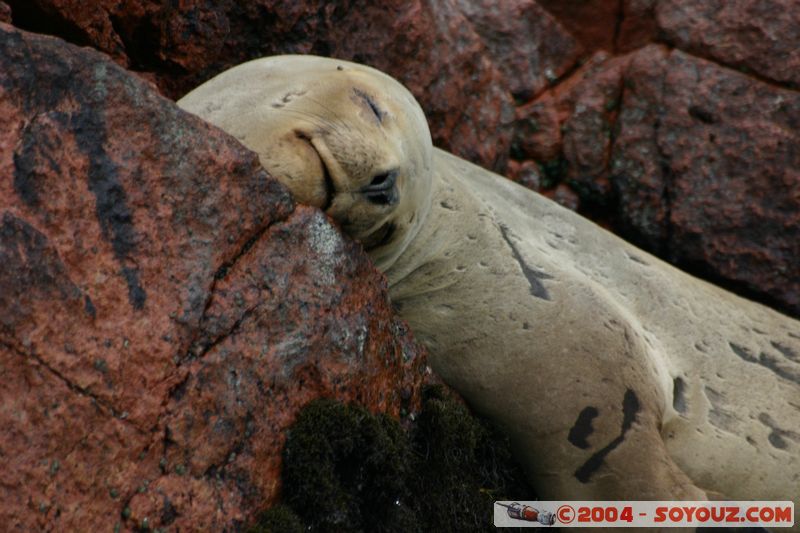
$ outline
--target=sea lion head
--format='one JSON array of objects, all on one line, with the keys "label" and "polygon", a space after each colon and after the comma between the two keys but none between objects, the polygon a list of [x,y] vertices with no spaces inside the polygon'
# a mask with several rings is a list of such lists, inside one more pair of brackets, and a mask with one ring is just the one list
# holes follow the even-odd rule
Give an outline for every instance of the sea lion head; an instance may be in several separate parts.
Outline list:
[{"label": "sea lion head", "polygon": [[361,242],[379,268],[386,269],[406,248],[424,221],[430,206],[432,158],[432,143],[426,120],[419,105],[409,91],[394,79],[372,68],[344,61],[312,56],[277,56],[247,62],[222,73],[189,93],[178,102],[180,106],[235,136],[246,146],[257,153],[263,166],[289,189],[298,202],[318,207],[338,222],[345,232]]}]

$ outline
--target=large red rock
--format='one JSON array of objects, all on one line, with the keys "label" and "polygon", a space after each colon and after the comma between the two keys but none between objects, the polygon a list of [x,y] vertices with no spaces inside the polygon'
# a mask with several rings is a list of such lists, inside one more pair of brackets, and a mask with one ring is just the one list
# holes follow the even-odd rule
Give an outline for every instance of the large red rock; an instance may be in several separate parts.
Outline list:
[{"label": "large red rock", "polygon": [[800,89],[800,11],[796,0],[659,0],[656,10],[658,26],[668,41],[683,50],[728,66]]},{"label": "large red rock", "polygon": [[532,0],[458,0],[459,8],[486,44],[488,56],[504,76],[504,83],[518,101],[526,102],[561,77],[577,62],[580,52],[580,44],[554,17]]},{"label": "large red rock", "polygon": [[677,264],[712,273],[747,293],[752,293],[796,314],[800,314],[800,147],[800,93],[783,89],[676,50],[667,65],[664,87],[663,114],[657,128],[660,153],[664,156],[671,225],[668,257]]},{"label": "large red rock", "polygon": [[220,531],[239,528],[277,497],[283,432],[303,404],[316,397],[331,396],[397,415],[403,407],[413,408],[423,359],[402,323],[392,316],[384,278],[372,268],[359,246],[342,237],[321,212],[294,205],[287,192],[261,169],[256,157],[230,137],[187,114],[101,54],[53,38],[29,35],[0,24],[0,177],[0,366],[4,373],[0,386],[0,454],[7,468],[0,489],[0,520],[7,529],[80,531],[170,527],[182,530]]},{"label": "large red rock", "polygon": [[620,197],[620,228],[646,247],[658,251],[678,265],[714,279],[794,314],[800,314],[800,154],[800,94],[682,52],[650,47],[637,54],[626,73],[619,134],[615,146],[613,179]]}]

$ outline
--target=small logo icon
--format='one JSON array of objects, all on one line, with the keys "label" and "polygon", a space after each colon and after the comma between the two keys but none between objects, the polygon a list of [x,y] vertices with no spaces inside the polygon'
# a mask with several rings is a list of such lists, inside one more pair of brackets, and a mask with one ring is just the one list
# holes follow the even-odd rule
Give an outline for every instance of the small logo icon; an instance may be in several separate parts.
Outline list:
[{"label": "small logo icon", "polygon": [[576,514],[574,508],[569,505],[561,505],[558,509],[556,514],[558,518],[560,523],[567,524],[571,523],[575,518]]},{"label": "small logo icon", "polygon": [[556,517],[552,512],[538,509],[527,505],[522,505],[518,502],[514,502],[510,505],[497,502],[497,505],[505,508],[509,517],[513,519],[531,522],[537,522],[543,525],[549,526],[554,524]]}]

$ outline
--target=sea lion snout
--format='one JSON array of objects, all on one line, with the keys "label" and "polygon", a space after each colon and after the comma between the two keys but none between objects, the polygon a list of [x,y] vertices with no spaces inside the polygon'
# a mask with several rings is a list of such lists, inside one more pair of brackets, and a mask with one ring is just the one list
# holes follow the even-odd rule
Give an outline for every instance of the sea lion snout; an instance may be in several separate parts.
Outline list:
[{"label": "sea lion snout", "polygon": [[359,190],[370,202],[379,205],[395,205],[399,199],[399,195],[396,186],[398,174],[396,169],[376,175],[368,185]]}]

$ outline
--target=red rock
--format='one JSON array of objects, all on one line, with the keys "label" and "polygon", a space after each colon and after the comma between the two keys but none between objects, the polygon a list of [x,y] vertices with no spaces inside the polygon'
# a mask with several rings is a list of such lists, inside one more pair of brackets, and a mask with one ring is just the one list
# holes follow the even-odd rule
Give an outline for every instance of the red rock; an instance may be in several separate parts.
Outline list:
[{"label": "red rock", "polygon": [[579,193],[584,202],[565,201],[565,205],[582,206],[593,210],[612,201],[612,189],[608,180],[613,126],[616,122],[622,94],[622,73],[629,60],[628,55],[612,58],[605,52],[598,52],[566,80],[531,103],[518,108],[518,119],[516,123],[512,154],[521,160],[532,159],[545,163],[549,174],[544,181],[562,180]]},{"label": "red rock", "polygon": [[800,48],[797,43],[800,32],[800,13],[796,0],[660,0],[656,10],[658,25],[668,41],[681,49],[703,57],[795,87],[800,86]]},{"label": "red rock", "polygon": [[538,0],[539,4],[551,13],[574,35],[578,38],[587,51],[603,50],[613,51],[615,47],[615,37],[621,16],[621,5],[619,1],[599,0]]},{"label": "red rock", "polygon": [[664,84],[664,112],[657,130],[660,150],[665,160],[671,225],[669,248],[671,259],[679,265],[687,265],[711,273],[736,287],[797,314],[800,310],[800,150],[800,94],[765,83],[710,62],[676,51],[670,56]]},{"label": "red rock", "polygon": [[616,40],[616,51],[621,53],[632,51],[658,40],[658,27],[655,10],[660,0],[623,0],[622,15]]},{"label": "red rock", "polygon": [[626,56],[609,59],[604,53],[597,53],[587,64],[580,74],[573,77],[575,84],[559,89],[556,99],[562,115],[566,116],[562,123],[563,147],[563,155],[567,165],[566,179],[585,185],[600,183],[601,179],[607,176],[612,140],[612,127],[616,122],[622,98],[622,73],[630,59]]},{"label": "red rock", "polygon": [[650,250],[659,251],[676,264],[794,314],[800,314],[800,172],[800,153],[792,148],[800,145],[800,95],[678,51],[669,54],[662,49],[650,48],[636,54],[628,70],[613,167],[614,184],[620,196],[620,222],[624,231]]},{"label": "red rock", "polygon": [[546,91],[533,101],[517,108],[514,135],[512,143],[512,155],[519,160],[531,158],[543,162],[554,160],[562,156],[564,128],[573,117],[579,100],[603,99],[598,93],[607,94],[609,100],[604,102],[601,107],[605,108],[616,102],[620,75],[618,61],[606,66],[610,56],[605,52],[597,52],[565,80],[552,89]]},{"label": "red rock", "polygon": [[71,46],[61,40],[22,33],[0,23],[0,109],[6,125],[0,135],[0,221],[0,362],[2,366],[0,455],[10,461],[0,492],[0,521],[12,530],[85,530],[144,527],[210,531],[240,528],[277,497],[282,434],[304,402],[323,395],[359,401],[373,410],[398,414],[403,405],[413,408],[423,359],[404,326],[392,314],[383,277],[373,269],[359,246],[343,238],[319,211],[294,205],[285,190],[262,170],[255,156],[226,134],[187,114],[152,91],[148,85],[96,52]]},{"label": "red rock", "polygon": [[540,167],[536,162],[529,160],[521,162],[511,160],[508,166],[508,177],[513,180],[530,189],[537,191],[541,191],[543,186],[542,181]]},{"label": "red rock", "polygon": [[108,54],[123,65],[128,66],[125,45],[115,29],[110,11],[111,0],[98,0],[94,2],[83,2],[72,0],[6,0],[13,10],[13,20],[15,25],[44,33],[48,33],[54,29],[74,43],[84,45],[88,44]]},{"label": "red rock", "polygon": [[516,99],[523,102],[527,101],[566,73],[577,61],[580,51],[579,43],[551,15],[532,0],[458,0],[458,6],[483,40],[487,48],[487,55],[504,75],[506,84]]},{"label": "red rock", "polygon": [[543,162],[555,159],[560,156],[562,146],[561,129],[561,121],[552,94],[548,91],[532,102],[517,108],[512,143],[511,153],[514,158],[519,160],[532,159]]},{"label": "red rock", "polygon": [[556,17],[581,43],[587,52],[602,50],[610,52],[628,52],[658,40],[658,29],[655,12],[659,0],[622,0],[615,2],[608,0],[537,0],[540,4]]},{"label": "red rock", "polygon": [[664,202],[666,185],[662,171],[662,161],[659,151],[656,127],[662,112],[660,107],[668,52],[664,47],[652,45],[634,54],[624,75],[622,105],[618,119],[619,132],[615,140],[611,165],[612,181],[619,203],[616,226],[625,236],[657,254],[665,254],[668,240],[669,208]]}]

